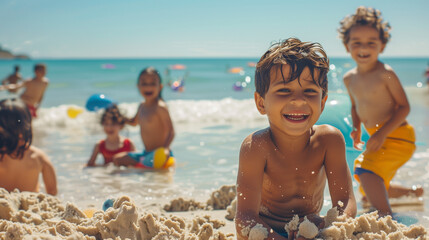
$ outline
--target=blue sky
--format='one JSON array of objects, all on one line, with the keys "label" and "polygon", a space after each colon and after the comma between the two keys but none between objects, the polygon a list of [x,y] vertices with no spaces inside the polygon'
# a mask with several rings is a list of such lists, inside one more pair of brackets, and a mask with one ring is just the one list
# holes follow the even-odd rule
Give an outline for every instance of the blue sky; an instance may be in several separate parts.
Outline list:
[{"label": "blue sky", "polygon": [[14,53],[26,53],[35,58],[146,58],[157,57],[161,58],[172,57],[259,57],[265,52],[272,42],[291,37],[297,37],[304,41],[314,41],[322,44],[329,56],[348,56],[336,32],[342,17],[354,13],[356,8],[361,5],[374,7],[381,10],[384,17],[392,26],[392,38],[384,52],[384,56],[429,56],[429,0],[400,1],[396,0],[359,1],[349,0],[334,1],[328,0],[290,0],[248,1],[220,0],[213,1],[199,0],[176,0],[172,1],[158,0],[75,0],[71,1],[51,0],[0,0],[0,44]]}]

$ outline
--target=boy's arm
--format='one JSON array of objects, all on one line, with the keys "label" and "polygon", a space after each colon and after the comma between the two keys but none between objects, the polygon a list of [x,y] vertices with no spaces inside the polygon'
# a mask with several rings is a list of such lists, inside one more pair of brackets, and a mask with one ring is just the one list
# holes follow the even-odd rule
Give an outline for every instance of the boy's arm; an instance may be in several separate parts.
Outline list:
[{"label": "boy's arm", "polygon": [[92,154],[89,160],[86,165],[88,167],[95,166],[95,162],[98,154],[99,152],[99,145],[101,144],[97,143],[94,147]]},{"label": "boy's arm", "polygon": [[410,106],[405,92],[401,84],[399,79],[394,72],[390,67],[386,66],[388,69],[383,75],[383,80],[387,89],[392,97],[396,105],[395,111],[390,119],[388,119],[380,129],[375,133],[371,137],[368,141],[366,147],[368,151],[375,151],[379,150],[384,142],[385,138],[394,130],[400,126],[405,120],[410,111]]},{"label": "boy's arm", "polygon": [[21,88],[25,86],[27,81],[24,81],[24,82],[13,84],[8,84],[0,86],[0,90],[16,90]]},{"label": "boy's arm", "polygon": [[349,82],[351,79],[351,74],[347,73],[344,77],[344,82],[348,92],[350,98],[351,104],[351,113],[353,129],[350,135],[353,141],[353,147],[358,150],[362,150],[362,145],[364,144],[361,140],[361,121],[357,113],[356,108],[356,104],[353,97],[350,92],[349,87]]},{"label": "boy's arm", "polygon": [[174,138],[175,134],[174,127],[169,113],[167,107],[161,107],[160,110],[160,116],[164,126],[168,129],[168,135],[165,142],[163,147],[164,147],[167,149],[169,149],[172,142]]},{"label": "boy's arm", "polygon": [[137,112],[133,118],[126,118],[126,119],[125,123],[132,126],[136,126],[138,123],[138,117],[140,113],[142,106],[142,104],[140,104],[138,108]]},{"label": "boy's arm", "polygon": [[[353,191],[351,175],[347,164],[345,150],[345,142],[342,133],[337,129],[331,126],[326,125],[327,126],[324,142],[326,143],[325,168],[330,193],[333,207],[337,207],[340,213],[341,214],[345,214],[350,217],[355,217],[357,209],[355,197]],[[342,206],[338,205],[340,200],[343,204]]]},{"label": "boy's arm", "polygon": [[46,154],[42,152],[41,154],[42,166],[42,174],[45,187],[47,193],[54,196],[57,194],[57,184],[56,175],[54,167],[49,159]]},{"label": "boy's arm", "polygon": [[48,87],[49,83],[49,81],[47,80],[45,89],[43,91],[38,102],[38,105],[40,105],[44,97],[45,91],[46,93],[46,88]]},{"label": "boy's arm", "polygon": [[243,142],[240,150],[239,163],[239,167],[237,177],[237,208],[235,220],[237,239],[248,239],[248,236],[242,234],[242,230],[247,227],[250,229],[258,223],[263,225],[268,231],[268,239],[284,239],[274,231],[270,232],[271,228],[259,217],[259,213],[261,197],[263,177],[266,159],[265,159],[263,150],[254,138],[254,134],[247,137]]}]

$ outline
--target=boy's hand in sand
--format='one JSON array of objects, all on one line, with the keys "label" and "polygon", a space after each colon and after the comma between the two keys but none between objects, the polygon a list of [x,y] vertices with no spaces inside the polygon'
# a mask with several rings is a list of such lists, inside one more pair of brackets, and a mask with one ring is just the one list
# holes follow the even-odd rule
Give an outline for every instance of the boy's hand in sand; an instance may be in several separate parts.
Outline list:
[{"label": "boy's hand in sand", "polygon": [[374,133],[369,139],[366,146],[366,152],[371,152],[378,151],[382,146],[386,138],[380,131],[378,131]]},{"label": "boy's hand in sand", "polygon": [[363,140],[362,142],[361,139],[361,131],[359,130],[353,130],[350,135],[353,141],[353,147],[358,150],[362,150],[363,149],[362,147],[364,144]]},{"label": "boy's hand in sand", "polygon": [[[308,220],[316,225],[316,226],[319,230],[324,228],[324,218],[321,217],[317,214],[311,214],[306,216]],[[297,239],[298,240],[304,240],[308,239],[302,236],[298,236],[298,230],[295,231],[292,231],[290,235],[288,237],[289,240]],[[304,219],[305,218],[300,218],[300,223],[302,223]]]}]

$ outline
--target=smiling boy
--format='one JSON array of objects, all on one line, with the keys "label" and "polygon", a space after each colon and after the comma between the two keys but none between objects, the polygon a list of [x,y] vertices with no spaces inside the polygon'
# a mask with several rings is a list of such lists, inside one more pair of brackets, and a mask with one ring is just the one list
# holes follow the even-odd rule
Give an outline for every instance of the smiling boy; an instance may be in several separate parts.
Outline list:
[{"label": "smiling boy", "polygon": [[322,47],[316,43],[302,42],[295,38],[290,38],[271,47],[261,58],[257,65],[255,77],[256,91],[254,95],[256,106],[259,112],[268,116],[269,127],[255,132],[246,137],[241,146],[237,184],[237,206],[236,225],[238,239],[249,239],[243,230],[260,224],[268,230],[268,239],[282,239],[287,236],[284,226],[297,214],[301,219],[305,216],[321,228],[322,219],[318,215],[323,205],[325,184],[328,181],[333,207],[337,206],[341,213],[353,217],[357,214],[350,173],[345,158],[345,142],[340,130],[328,125],[315,125],[324,108],[327,97],[327,73],[329,69],[328,59]]},{"label": "smiling boy", "polygon": [[415,149],[415,135],[413,127],[405,120],[410,110],[410,106],[403,88],[398,77],[390,66],[381,62],[378,58],[383,51],[390,38],[390,25],[381,18],[381,12],[375,9],[367,7],[358,7],[355,14],[345,17],[341,22],[341,26],[339,30],[340,36],[346,49],[358,66],[350,70],[344,76],[344,82],[350,96],[352,105],[351,112],[353,124],[353,130],[351,134],[355,148],[360,149],[361,142],[361,123],[371,136],[367,142],[365,151],[355,160],[354,175],[361,185],[360,191],[364,196],[363,200],[368,200],[381,216],[392,215],[392,210],[389,203],[389,197],[399,197],[412,194],[418,196],[424,195],[421,187],[408,188],[398,185],[391,185],[390,182],[399,168],[411,158]]}]

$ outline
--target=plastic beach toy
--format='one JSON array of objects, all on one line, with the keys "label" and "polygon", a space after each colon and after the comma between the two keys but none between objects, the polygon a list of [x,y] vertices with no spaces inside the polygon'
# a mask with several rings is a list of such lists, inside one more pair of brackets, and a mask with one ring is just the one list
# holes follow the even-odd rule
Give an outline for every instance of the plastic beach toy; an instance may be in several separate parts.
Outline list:
[{"label": "plastic beach toy", "polygon": [[76,107],[72,106],[67,109],[67,115],[71,118],[75,118],[85,110],[79,107]]},{"label": "plastic beach toy", "polygon": [[109,208],[114,206],[113,205],[115,201],[115,199],[111,198],[109,199],[108,199],[104,202],[102,207],[103,211],[105,211]]},{"label": "plastic beach toy", "polygon": [[107,97],[103,94],[95,94],[91,96],[90,96],[87,101],[86,104],[86,109],[89,111],[96,111],[100,109],[106,108],[113,104],[113,101],[109,98]]},{"label": "plastic beach toy", "polygon": [[170,156],[167,160],[167,156],[165,152],[165,148],[161,147],[153,151],[154,152],[149,152],[144,158],[141,165],[141,163],[135,166],[138,167],[144,168],[161,169],[166,169],[172,166],[175,162],[175,158]]}]

